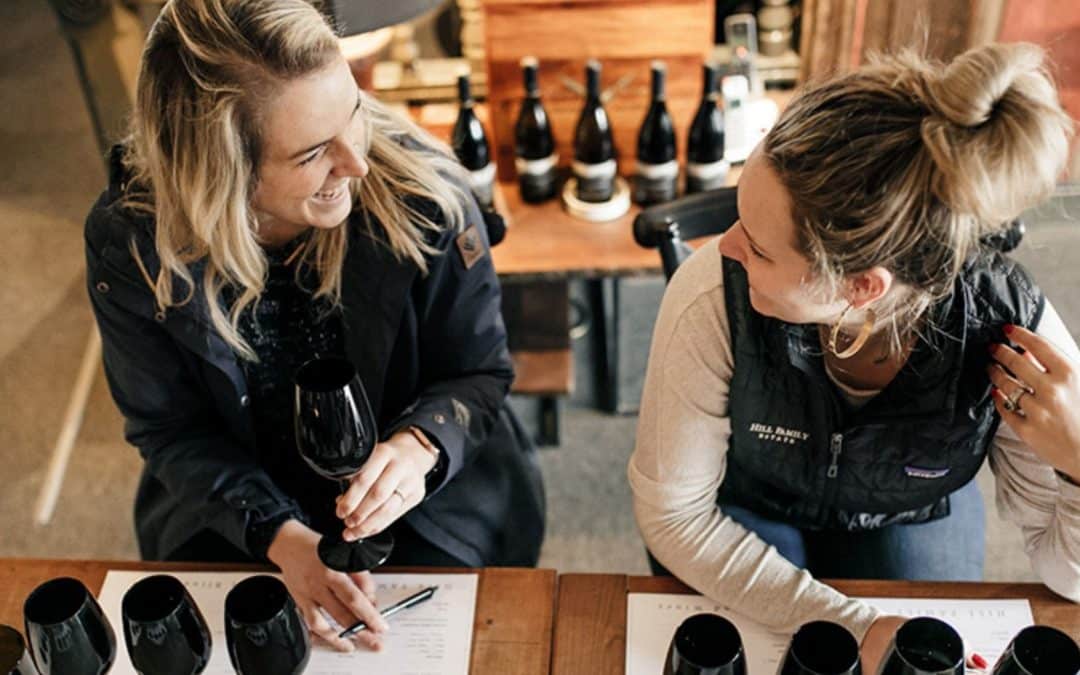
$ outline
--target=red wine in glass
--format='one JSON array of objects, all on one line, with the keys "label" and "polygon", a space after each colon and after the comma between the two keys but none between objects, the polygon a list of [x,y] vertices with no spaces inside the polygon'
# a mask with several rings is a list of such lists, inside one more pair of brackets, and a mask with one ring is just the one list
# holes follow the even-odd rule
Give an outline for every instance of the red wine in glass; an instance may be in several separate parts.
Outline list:
[{"label": "red wine in glass", "polygon": [[[318,357],[303,364],[295,374],[294,424],[296,444],[301,457],[319,476],[339,482],[342,493],[348,487],[349,479],[361,469],[372,453],[378,441],[376,422],[365,391],[353,365],[343,357]],[[344,572],[368,571],[379,566],[389,557],[394,545],[393,536],[387,531],[348,543],[341,538],[342,529],[324,534],[318,545],[319,557],[328,568]]]}]

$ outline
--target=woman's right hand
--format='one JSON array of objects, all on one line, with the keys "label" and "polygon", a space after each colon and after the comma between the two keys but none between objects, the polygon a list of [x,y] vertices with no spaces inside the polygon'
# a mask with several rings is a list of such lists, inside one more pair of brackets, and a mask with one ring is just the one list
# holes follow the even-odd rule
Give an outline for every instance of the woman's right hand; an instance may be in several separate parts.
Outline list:
[{"label": "woman's right hand", "polygon": [[886,652],[897,630],[907,619],[906,617],[886,615],[875,620],[864,636],[860,649],[863,673],[870,674],[877,673]]},{"label": "woman's right hand", "polygon": [[381,634],[388,630],[388,626],[375,607],[375,584],[369,572],[348,574],[328,569],[317,556],[317,544],[322,536],[296,520],[288,520],[278,531],[267,553],[269,559],[281,569],[284,583],[295,601],[310,631],[339,651],[350,652],[355,648],[351,640],[338,637],[339,629],[335,629],[322,612],[328,613],[344,629],[361,620],[367,623],[368,629],[356,634],[356,639],[371,649],[380,650],[382,641]]}]

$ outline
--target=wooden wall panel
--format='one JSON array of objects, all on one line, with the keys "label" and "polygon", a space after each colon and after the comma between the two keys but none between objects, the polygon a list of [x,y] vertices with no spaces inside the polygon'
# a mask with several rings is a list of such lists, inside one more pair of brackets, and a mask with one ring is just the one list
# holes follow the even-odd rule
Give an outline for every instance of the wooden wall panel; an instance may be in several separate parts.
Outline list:
[{"label": "wooden wall panel", "polygon": [[637,134],[649,101],[649,63],[660,58],[668,67],[667,96],[683,155],[686,132],[700,96],[702,62],[713,46],[714,7],[711,0],[483,0],[489,105],[500,180],[513,180],[513,127],[523,94],[519,60],[528,55],[540,59],[539,84],[552,122],[562,165],[567,166],[572,158],[572,136],[584,99],[566,83],[566,79],[583,86],[585,61],[593,57],[603,64],[601,87],[606,90],[625,78],[623,85],[605,105],[612,121],[621,174],[632,172]]}]

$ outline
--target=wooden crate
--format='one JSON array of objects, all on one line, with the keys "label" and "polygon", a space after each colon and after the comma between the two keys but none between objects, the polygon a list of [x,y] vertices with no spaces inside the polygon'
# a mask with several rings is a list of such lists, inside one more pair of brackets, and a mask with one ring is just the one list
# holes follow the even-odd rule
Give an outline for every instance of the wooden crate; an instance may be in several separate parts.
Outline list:
[{"label": "wooden crate", "polygon": [[680,161],[684,163],[686,134],[701,96],[701,65],[713,46],[714,3],[710,0],[481,0],[484,24],[489,107],[500,180],[514,180],[513,128],[524,94],[519,60],[528,55],[539,59],[539,83],[544,103],[552,122],[562,166],[570,165],[574,130],[584,101],[581,95],[566,84],[564,77],[583,86],[585,62],[592,57],[600,60],[603,67],[601,87],[606,90],[628,75],[631,79],[605,105],[612,123],[620,173],[627,175],[633,171],[638,131],[648,107],[650,91],[650,62],[657,58],[667,63],[667,105],[675,123]]}]

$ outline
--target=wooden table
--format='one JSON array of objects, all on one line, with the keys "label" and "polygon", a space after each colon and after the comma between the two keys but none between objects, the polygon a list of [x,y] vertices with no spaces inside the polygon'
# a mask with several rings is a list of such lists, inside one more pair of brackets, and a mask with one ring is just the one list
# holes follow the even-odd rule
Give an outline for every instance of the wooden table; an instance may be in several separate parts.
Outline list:
[{"label": "wooden table", "polygon": [[[478,675],[493,673],[516,675],[547,675],[550,670],[556,571],[518,568],[485,568],[478,570],[479,582],[470,671]],[[135,570],[241,570],[264,571],[268,568],[200,564],[58,560],[0,559],[0,623],[13,626],[23,632],[22,606],[25,599],[38,584],[55,577],[70,576],[82,580],[91,591],[98,594],[108,569]],[[458,569],[388,569],[384,571],[439,572],[462,572]]]},{"label": "wooden table", "polygon": [[[553,675],[588,673],[592,675],[622,675],[625,671],[625,653],[627,594],[631,592],[690,593],[694,592],[676,579],[668,577],[629,577],[625,575],[570,574],[560,576],[553,655]],[[1057,596],[1040,584],[1022,583],[965,583],[866,581],[827,581],[831,585],[847,595],[870,597],[935,597],[980,599],[1003,598],[1028,598],[1036,622],[1054,626],[1073,636],[1080,635],[1080,606]]]}]

